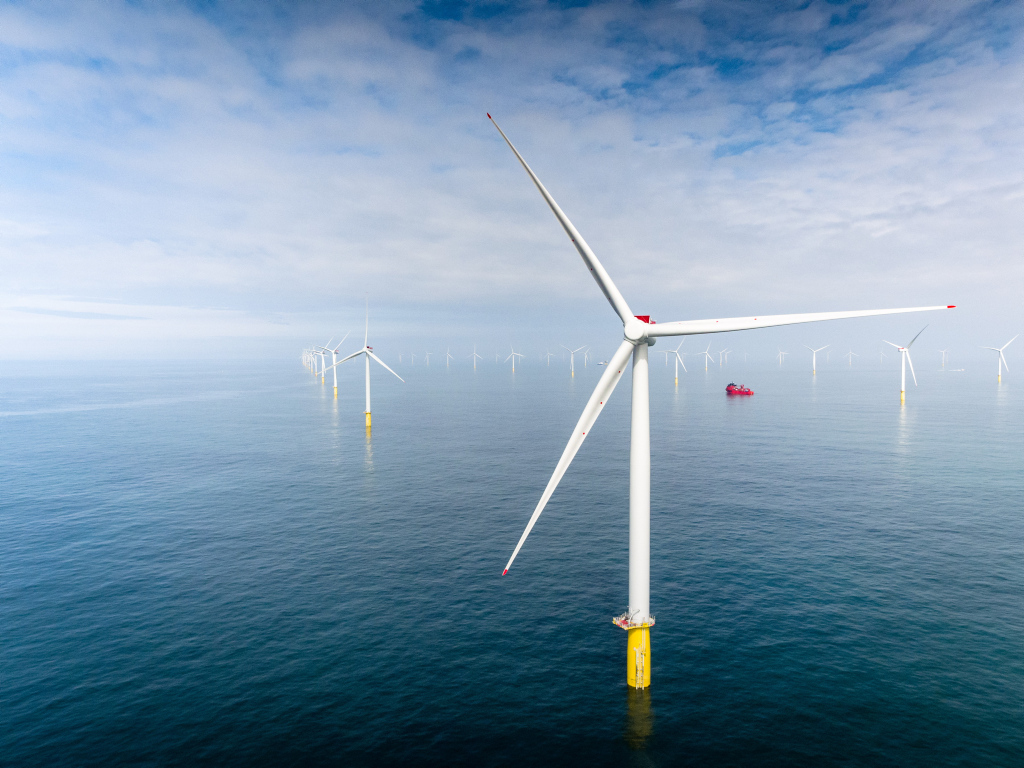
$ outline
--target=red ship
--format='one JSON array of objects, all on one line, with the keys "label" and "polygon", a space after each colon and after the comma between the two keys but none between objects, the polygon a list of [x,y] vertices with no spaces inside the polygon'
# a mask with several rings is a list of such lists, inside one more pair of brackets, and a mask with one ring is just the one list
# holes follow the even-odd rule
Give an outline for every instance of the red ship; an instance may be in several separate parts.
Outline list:
[{"label": "red ship", "polygon": [[730,383],[726,388],[727,395],[739,395],[748,396],[754,394],[754,391],[743,385],[737,385],[734,383]]}]

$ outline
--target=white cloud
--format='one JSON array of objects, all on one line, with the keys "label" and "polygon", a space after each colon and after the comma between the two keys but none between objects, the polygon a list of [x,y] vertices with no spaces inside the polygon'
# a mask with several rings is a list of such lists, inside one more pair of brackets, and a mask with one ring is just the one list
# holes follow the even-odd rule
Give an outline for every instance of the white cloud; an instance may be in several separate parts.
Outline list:
[{"label": "white cloud", "polygon": [[[456,328],[494,327],[495,316],[536,334],[539,312],[570,306],[598,315],[605,310],[558,227],[485,118],[494,113],[625,290],[663,319],[760,311],[955,301],[981,307],[974,322],[1022,324],[1024,314],[1008,302],[1024,289],[1020,255],[1024,81],[1021,9],[908,3],[873,5],[856,19],[829,27],[831,17],[848,11],[822,3],[756,18],[754,6],[607,3],[564,11],[533,3],[512,18],[437,22],[423,18],[412,4],[297,12],[281,24],[254,16],[204,16],[182,6],[38,5],[0,10],[0,264],[8,306],[48,296],[87,303],[97,297],[135,307],[181,307],[185,314],[138,312],[170,337],[223,339],[236,331],[225,314],[205,321],[222,330],[199,338],[185,316],[202,306],[246,314],[336,312],[359,305],[366,291],[385,308],[417,307],[430,328],[446,317]],[[50,332],[22,312],[17,327],[27,335]],[[24,348],[8,334],[0,340],[0,356]]]}]

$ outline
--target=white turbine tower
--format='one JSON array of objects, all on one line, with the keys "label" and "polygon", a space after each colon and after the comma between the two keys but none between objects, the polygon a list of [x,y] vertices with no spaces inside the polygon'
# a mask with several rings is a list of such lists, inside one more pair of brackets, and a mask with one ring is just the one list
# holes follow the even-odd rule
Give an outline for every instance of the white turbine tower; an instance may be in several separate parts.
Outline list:
[{"label": "white turbine tower", "polygon": [[316,354],[318,354],[320,358],[320,371],[321,383],[325,384],[325,357],[326,351],[334,337],[331,337],[327,344],[317,349]]},{"label": "white turbine tower", "polygon": [[512,350],[511,354],[504,360],[507,362],[511,359],[512,363],[512,372],[515,373],[516,357],[521,358],[525,355],[515,352],[514,347],[510,346]]},{"label": "white turbine tower", "polygon": [[917,386],[916,377],[910,357],[909,349],[927,326],[927,325],[904,347],[900,346],[884,340],[883,341],[899,350],[901,354],[901,404],[905,403],[905,377],[906,367],[909,362],[915,387]]},{"label": "white turbine tower", "polygon": [[741,330],[815,321],[915,311],[941,307],[815,313],[686,321],[654,324],[648,315],[635,315],[599,260],[509,140],[495,123],[496,127],[531,179],[569,237],[593,277],[623,324],[624,338],[594,390],[532,515],[503,572],[507,573],[550,498],[632,358],[632,395],[629,506],[629,598],[627,611],[612,621],[628,631],[627,652],[627,682],[637,688],[648,687],[651,677],[650,628],[655,623],[650,611],[650,503],[651,481],[648,348],[657,338]]},{"label": "white turbine tower", "polygon": [[475,344],[472,355],[470,356],[473,361],[473,367],[475,371],[477,367],[477,359],[483,359],[483,357],[477,354],[476,351]]},{"label": "white turbine tower", "polygon": [[563,345],[559,345],[564,349],[570,352],[570,359],[571,377],[574,377],[574,357],[575,353],[579,352],[587,348],[585,347],[581,347],[575,350],[573,350]]},{"label": "white turbine tower", "polygon": [[450,368],[450,363],[452,359],[454,359],[452,355],[450,353],[450,346],[446,351],[446,368]]},{"label": "white turbine tower", "polygon": [[331,368],[333,371],[334,398],[337,399],[338,394],[337,373],[337,352],[341,345],[347,338],[350,333],[349,331],[343,338],[335,348],[325,348],[325,350],[330,352],[332,357],[332,364]]},{"label": "white turbine tower", "polygon": [[996,351],[998,355],[998,376],[997,381],[1001,384],[1001,379],[1002,367],[1005,366],[1009,372],[1009,367],[1002,352],[1020,335],[1018,334],[1000,348],[988,347],[981,347],[985,349]]},{"label": "white turbine tower", "polygon": [[707,348],[703,353],[699,353],[704,356],[705,366],[705,371],[708,372],[708,365],[709,361],[713,363],[714,361],[713,357],[709,352],[711,344],[710,341]]},{"label": "white turbine tower", "polygon": [[822,351],[831,345],[827,345],[824,347],[816,349],[813,349],[806,345],[803,345],[812,352],[812,375],[816,375],[816,354],[818,351]]},{"label": "white turbine tower", "polygon": [[373,348],[368,345],[368,311],[367,309],[366,325],[363,348],[347,356],[330,367],[334,369],[338,366],[360,355],[365,355],[365,425],[368,433],[371,428],[371,407],[370,384],[370,359],[372,358],[404,383],[403,379],[374,354]]},{"label": "white turbine tower", "polygon": [[682,356],[679,351],[685,339],[683,339],[675,350],[670,350],[669,353],[675,356],[675,386],[678,386],[678,370],[680,365],[682,365],[684,372],[687,372],[683,360]]}]

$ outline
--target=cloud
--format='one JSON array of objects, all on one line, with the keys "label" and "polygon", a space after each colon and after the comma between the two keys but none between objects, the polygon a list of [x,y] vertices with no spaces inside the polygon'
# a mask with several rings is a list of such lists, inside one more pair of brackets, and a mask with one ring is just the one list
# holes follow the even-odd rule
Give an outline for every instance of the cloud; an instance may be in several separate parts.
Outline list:
[{"label": "cloud", "polygon": [[[663,319],[897,303],[986,304],[976,322],[1022,322],[1019,309],[994,310],[993,291],[1006,302],[1024,289],[1020,253],[1024,169],[1021,162],[1024,12],[1014,3],[898,3],[600,3],[564,8],[541,2],[422,7],[415,3],[271,6],[53,3],[0,8],[0,206],[0,290],[22,305],[46,296],[147,307],[215,308],[241,316],[273,314],[297,330],[308,312],[356,314],[366,292],[384,311],[424,313],[419,327],[450,327],[455,334],[509,323],[540,339],[542,313],[563,310],[588,321],[606,311],[554,220],[485,118],[494,113],[629,296]],[[181,317],[139,311],[172,334]]]}]

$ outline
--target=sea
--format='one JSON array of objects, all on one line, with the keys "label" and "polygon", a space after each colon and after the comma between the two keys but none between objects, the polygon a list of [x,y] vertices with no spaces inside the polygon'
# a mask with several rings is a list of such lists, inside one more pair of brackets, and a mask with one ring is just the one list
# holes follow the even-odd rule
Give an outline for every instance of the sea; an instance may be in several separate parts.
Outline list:
[{"label": "sea", "polygon": [[[742,361],[679,374],[651,358],[653,685],[639,692],[626,685],[625,633],[610,621],[627,608],[629,376],[624,377],[508,574],[501,573],[603,368],[527,358],[519,365],[391,363],[405,383],[374,365],[372,434],[365,432],[362,365],[344,369],[337,396],[296,359],[235,362],[6,362],[0,369],[0,764],[7,766],[531,766],[1022,766],[1024,757],[1024,416],[1015,373],[924,370],[900,406],[898,369],[830,363],[812,376],[807,363],[744,368]],[[755,389],[752,398],[726,397],[730,380]]]}]

